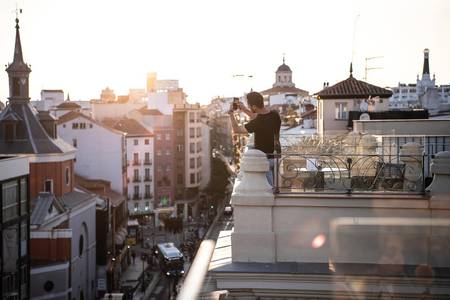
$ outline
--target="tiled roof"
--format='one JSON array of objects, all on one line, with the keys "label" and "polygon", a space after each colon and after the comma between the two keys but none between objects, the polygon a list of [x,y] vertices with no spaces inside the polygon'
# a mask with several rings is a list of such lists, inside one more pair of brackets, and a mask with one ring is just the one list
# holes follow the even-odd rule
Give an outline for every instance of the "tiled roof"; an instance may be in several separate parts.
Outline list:
[{"label": "tiled roof", "polygon": [[332,86],[326,88],[315,94],[320,99],[342,99],[361,98],[365,98],[374,97],[378,96],[382,98],[389,98],[392,94],[392,92],[386,89],[365,82],[355,79],[352,75],[350,77]]},{"label": "tiled roof", "polygon": [[102,121],[108,126],[120,131],[125,132],[130,136],[152,136],[152,133],[150,132],[142,125],[137,121],[133,119],[125,118],[123,118],[118,120],[112,119]]},{"label": "tiled roof", "polygon": [[95,198],[93,194],[86,193],[78,191],[74,191],[69,193],[64,194],[61,198],[61,201],[65,206],[69,208],[73,208],[83,203],[91,201],[95,201]]},{"label": "tiled roof", "polygon": [[58,120],[57,124],[62,124],[77,118],[81,116],[81,117],[85,117],[85,118],[94,122],[94,120],[78,111],[71,111],[59,117]]},{"label": "tiled roof", "polygon": [[64,101],[66,102],[63,102],[56,107],[59,109],[77,109],[82,107],[76,103],[68,101]]},{"label": "tiled roof", "polygon": [[144,107],[138,110],[141,114],[146,115],[163,115],[162,112],[161,112],[157,109],[149,109],[146,107]]},{"label": "tiled roof", "polygon": [[308,91],[303,90],[295,87],[280,87],[278,86],[259,92],[263,95],[275,95],[285,93],[289,93],[301,95],[306,96],[309,94]]}]

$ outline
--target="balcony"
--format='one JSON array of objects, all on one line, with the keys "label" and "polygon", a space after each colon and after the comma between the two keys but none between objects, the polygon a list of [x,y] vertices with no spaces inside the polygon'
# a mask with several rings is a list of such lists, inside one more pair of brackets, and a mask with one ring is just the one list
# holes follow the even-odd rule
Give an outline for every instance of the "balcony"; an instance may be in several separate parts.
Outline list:
[{"label": "balcony", "polygon": [[144,160],[144,165],[152,165],[152,160],[151,159],[148,159]]},{"label": "balcony", "polygon": [[133,166],[137,166],[141,165],[141,160],[139,159],[133,159],[132,164]]},{"label": "balcony", "polygon": [[132,182],[133,181],[135,183],[141,182],[141,176],[133,176]]},{"label": "balcony", "polygon": [[132,199],[135,200],[141,200],[142,198],[142,194],[139,193],[135,194],[137,193],[133,194]]},{"label": "balcony", "polygon": [[145,193],[144,195],[144,199],[153,199],[153,193]]},{"label": "balcony", "polygon": [[145,182],[152,182],[153,178],[152,180],[152,176],[145,176],[144,179]]},{"label": "balcony", "polygon": [[[192,266],[204,265],[210,279],[198,279],[197,282],[208,282],[207,292],[213,292],[215,287],[226,289],[230,298],[238,298],[244,290],[246,297],[270,298],[274,294],[302,300],[320,294],[323,299],[335,299],[336,294],[343,299],[368,299],[373,295],[387,295],[392,298],[404,299],[408,297],[419,300],[425,293],[431,299],[439,299],[443,295],[450,295],[450,259],[448,252],[450,237],[450,152],[440,152],[435,155],[429,168],[430,174],[434,174],[432,183],[424,189],[423,176],[422,153],[417,151],[418,146],[409,144],[396,158],[389,159],[385,156],[357,155],[326,155],[322,157],[299,153],[283,154],[275,165],[275,190],[270,186],[265,176],[270,166],[265,154],[257,150],[249,150],[244,153],[241,171],[237,177],[231,199],[234,210],[234,228],[223,228],[216,243],[210,239],[203,242]],[[182,287],[179,299],[186,299],[183,292],[195,289],[194,285]],[[190,276],[198,276],[199,272],[188,272],[185,282],[191,282]]]}]

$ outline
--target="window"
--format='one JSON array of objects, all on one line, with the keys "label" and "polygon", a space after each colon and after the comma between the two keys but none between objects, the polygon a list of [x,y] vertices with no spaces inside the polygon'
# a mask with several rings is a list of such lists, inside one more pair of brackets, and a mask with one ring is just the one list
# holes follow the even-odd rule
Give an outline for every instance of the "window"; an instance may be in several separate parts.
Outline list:
[{"label": "window", "polygon": [[137,185],[135,186],[134,187],[134,195],[136,195],[136,197],[139,193],[139,186]]},{"label": "window", "polygon": [[197,130],[197,137],[201,137],[202,133],[201,135],[201,127],[198,127]]},{"label": "window", "polygon": [[199,142],[197,144],[197,152],[201,152],[202,150],[202,144],[203,143]]},{"label": "window", "polygon": [[197,157],[197,167],[201,167],[202,164],[201,157]]},{"label": "window", "polygon": [[148,197],[150,194],[151,186],[149,185],[145,185],[145,193]]},{"label": "window", "polygon": [[7,123],[3,126],[5,126],[5,140],[8,141],[13,141],[15,137],[15,125],[13,124],[9,124]]},{"label": "window", "polygon": [[80,235],[79,242],[79,257],[82,257],[84,249],[84,239],[83,235]]},{"label": "window", "polygon": [[281,76],[279,74],[278,79],[279,83],[281,80]]},{"label": "window", "polygon": [[54,193],[53,192],[53,180],[51,179],[47,179],[46,181],[45,179],[44,188],[44,192]]},{"label": "window", "polygon": [[160,166],[158,166],[157,170],[158,172],[162,172],[162,167]]},{"label": "window", "polygon": [[78,129],[79,125],[78,123],[72,123],[72,129]]},{"label": "window", "polygon": [[139,204],[138,203],[134,203],[134,211],[137,211],[139,207]]},{"label": "window", "polygon": [[190,160],[190,167],[191,169],[195,168],[195,160],[196,159],[192,158]]},{"label": "window", "polygon": [[93,128],[93,124],[89,124],[89,127],[92,128]]},{"label": "window", "polygon": [[335,119],[340,119],[338,120],[347,119],[347,103],[336,103],[335,106]]},{"label": "window", "polygon": [[69,185],[70,183],[70,169],[67,167],[66,166],[65,173],[65,181],[66,185]]},{"label": "window", "polygon": [[183,184],[183,174],[177,174],[177,184]]},{"label": "window", "polygon": [[162,154],[161,150],[157,150],[157,155],[159,156],[163,155]]},{"label": "window", "polygon": [[171,153],[170,149],[167,149],[166,151],[166,155],[169,156],[171,155]]},{"label": "window", "polygon": [[80,123],[79,125],[80,129],[86,129],[86,123]]},{"label": "window", "polygon": [[182,152],[184,150],[184,146],[182,144],[178,144],[177,147],[178,152]]},{"label": "window", "polygon": [[195,153],[195,143],[190,143],[190,153]]},{"label": "window", "polygon": [[136,165],[138,163],[139,159],[139,154],[137,153],[133,153],[133,161]]},{"label": "window", "polygon": [[149,202],[145,202],[145,210],[149,210]]},{"label": "window", "polygon": [[149,139],[145,139],[145,145],[149,145]]},{"label": "window", "polygon": [[73,147],[75,147],[76,149],[77,145],[77,140],[75,137],[72,141],[73,145]]},{"label": "window", "polygon": [[195,128],[191,128],[193,127],[189,128],[189,134],[190,138],[194,138],[195,136]]},{"label": "window", "polygon": [[66,128],[66,124],[63,124],[63,128]]},{"label": "window", "polygon": [[172,166],[168,165],[166,167],[166,172],[170,172],[171,171],[171,167]]},{"label": "window", "polygon": [[151,169],[147,168],[145,170],[145,177],[148,178],[150,177],[150,170]]},{"label": "window", "polygon": [[21,215],[23,215],[27,214],[27,180],[23,178],[20,181],[20,207]]},{"label": "window", "polygon": [[16,181],[10,181],[12,182],[3,183],[2,188],[2,206],[3,222],[13,219],[18,216],[17,201],[18,203],[18,186]]},{"label": "window", "polygon": [[150,161],[150,154],[151,153],[147,152],[145,154],[145,161],[148,162]]},{"label": "window", "polygon": [[170,134],[166,133],[165,136],[165,140],[168,141],[170,140]]},{"label": "window", "polygon": [[157,134],[157,136],[156,134],[157,140],[161,140],[161,134]]},{"label": "window", "polygon": [[195,184],[195,177],[196,177],[195,173],[191,173],[190,176],[190,182],[191,184]]},{"label": "window", "polygon": [[184,133],[183,129],[178,129],[177,132],[177,136],[180,137],[184,135]]},{"label": "window", "polygon": [[134,178],[136,178],[136,180],[139,176],[139,171],[140,170],[136,169],[134,171]]},{"label": "window", "polygon": [[12,84],[13,90],[13,96],[20,96],[20,87],[19,78],[13,78]]},{"label": "window", "polygon": [[195,121],[195,113],[193,112],[189,112],[189,121],[190,123],[194,123]]}]

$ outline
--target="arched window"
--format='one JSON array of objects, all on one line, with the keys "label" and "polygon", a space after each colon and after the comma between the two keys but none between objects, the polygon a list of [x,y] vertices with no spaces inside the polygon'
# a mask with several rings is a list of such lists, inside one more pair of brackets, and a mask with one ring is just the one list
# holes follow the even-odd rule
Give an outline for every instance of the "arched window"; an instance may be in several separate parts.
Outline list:
[{"label": "arched window", "polygon": [[84,239],[83,235],[80,235],[79,242],[79,257],[82,257],[83,252],[84,248]]}]

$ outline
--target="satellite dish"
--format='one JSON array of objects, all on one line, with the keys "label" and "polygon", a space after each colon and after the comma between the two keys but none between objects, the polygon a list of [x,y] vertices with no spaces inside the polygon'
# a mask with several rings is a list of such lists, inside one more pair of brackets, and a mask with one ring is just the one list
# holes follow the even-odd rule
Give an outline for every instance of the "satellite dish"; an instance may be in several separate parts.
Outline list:
[{"label": "satellite dish", "polygon": [[370,115],[368,113],[364,113],[360,115],[359,120],[370,120]]}]

